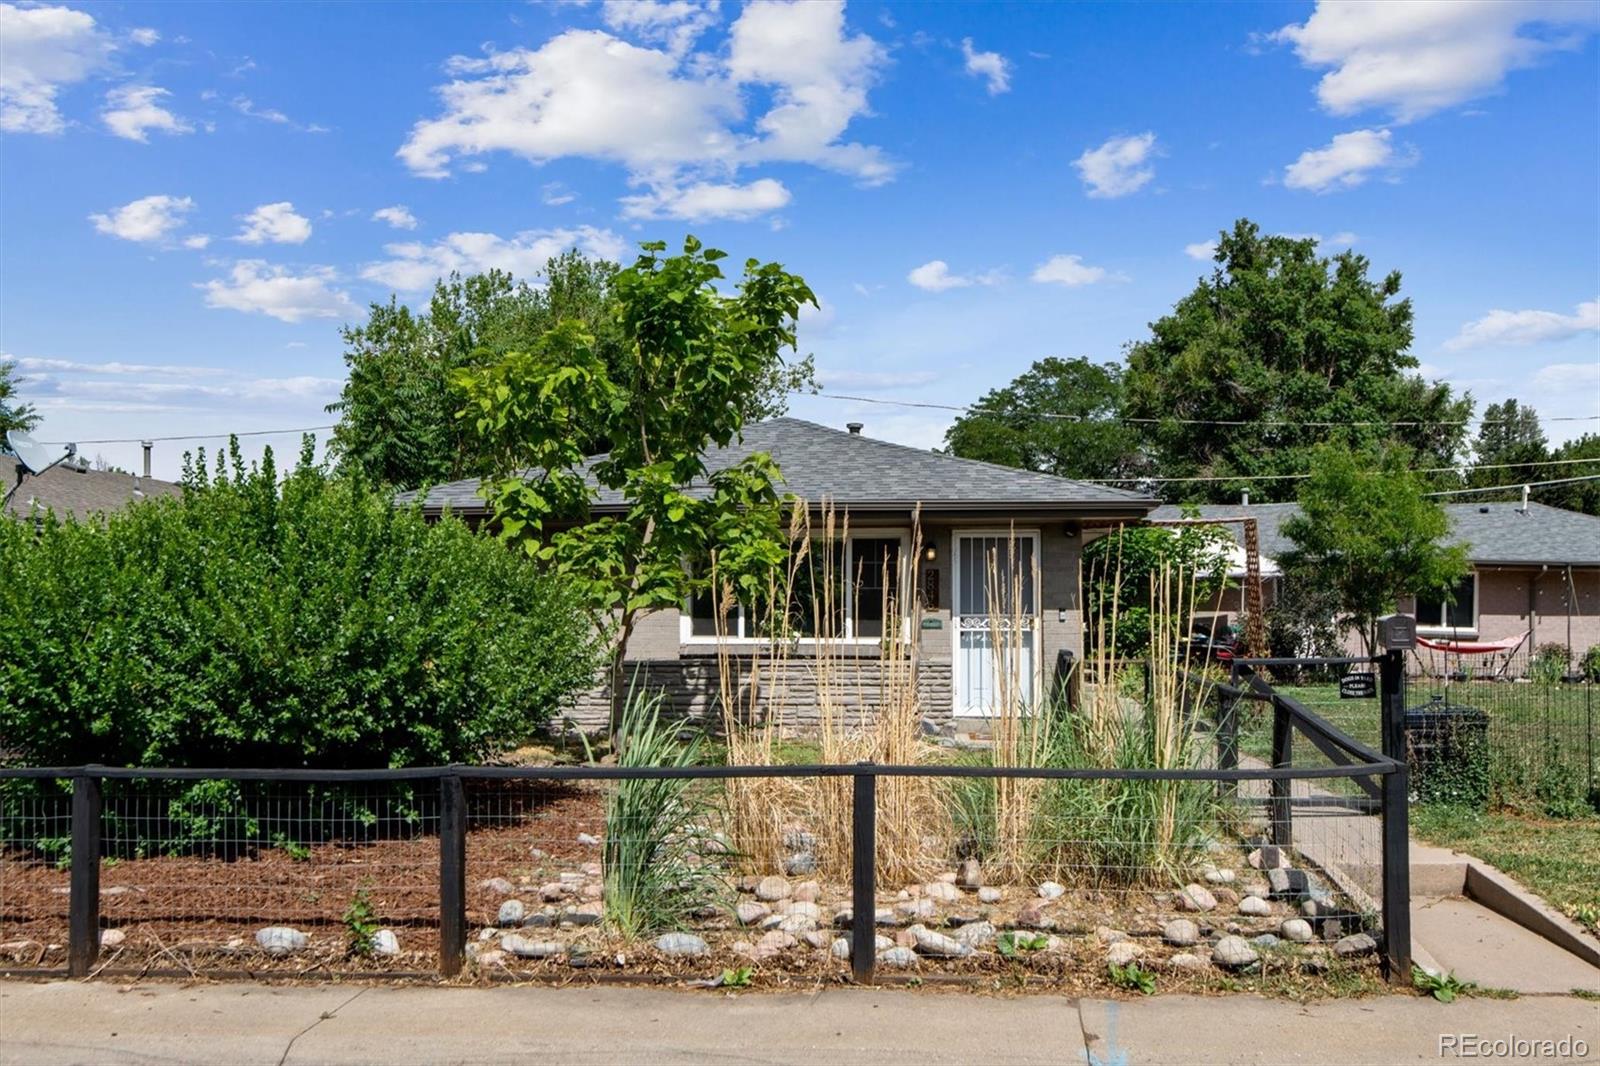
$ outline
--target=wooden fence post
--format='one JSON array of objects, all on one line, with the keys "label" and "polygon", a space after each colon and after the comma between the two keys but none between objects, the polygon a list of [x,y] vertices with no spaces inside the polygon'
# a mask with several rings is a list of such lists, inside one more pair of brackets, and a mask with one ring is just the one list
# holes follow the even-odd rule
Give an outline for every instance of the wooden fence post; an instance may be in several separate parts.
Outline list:
[{"label": "wooden fence post", "polygon": [[99,916],[100,892],[100,842],[102,801],[101,782],[98,776],[92,776],[93,767],[86,767],[85,772],[74,777],[72,798],[68,962],[69,977],[85,977],[90,974],[98,957],[100,945]]},{"label": "wooden fence post", "polygon": [[876,776],[869,762],[862,762],[853,777],[852,855],[853,862],[851,950],[853,976],[857,983],[869,984],[873,981],[876,958],[875,818],[876,812],[875,784]]},{"label": "wooden fence post", "polygon": [[440,852],[440,973],[446,977],[456,976],[462,969],[466,943],[465,891],[466,887],[466,806],[462,779],[458,774],[450,773],[440,778],[439,844]]}]

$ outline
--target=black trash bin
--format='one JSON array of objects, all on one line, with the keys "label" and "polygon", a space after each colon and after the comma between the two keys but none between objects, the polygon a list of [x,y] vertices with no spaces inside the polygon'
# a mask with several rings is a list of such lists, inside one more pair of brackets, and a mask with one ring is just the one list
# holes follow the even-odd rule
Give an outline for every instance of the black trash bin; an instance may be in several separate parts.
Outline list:
[{"label": "black trash bin", "polygon": [[1412,796],[1419,801],[1483,807],[1489,799],[1488,714],[1479,708],[1450,703],[1443,695],[1436,695],[1426,704],[1407,710],[1405,718],[1407,752]]}]

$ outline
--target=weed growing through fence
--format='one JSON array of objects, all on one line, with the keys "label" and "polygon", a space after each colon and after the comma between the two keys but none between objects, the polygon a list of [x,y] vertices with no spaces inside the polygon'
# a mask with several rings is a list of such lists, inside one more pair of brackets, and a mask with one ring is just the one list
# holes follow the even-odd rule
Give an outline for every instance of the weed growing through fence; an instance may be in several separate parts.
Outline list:
[{"label": "weed growing through fence", "polygon": [[380,927],[367,887],[357,887],[354,895],[341,920],[347,931],[347,954],[351,957],[365,958],[373,955],[376,935]]},{"label": "weed growing through fence", "polygon": [[[724,892],[716,867],[704,859],[716,847],[710,825],[717,819],[708,790],[689,779],[634,779],[617,781],[605,800],[604,901],[606,922],[628,941],[649,932],[682,927],[694,910],[715,902]],[[618,765],[625,767],[685,767],[699,764],[700,738],[680,739],[677,728],[661,719],[662,696],[648,696],[635,689],[626,700],[618,734]]]},{"label": "weed growing through fence", "polygon": [[1412,983],[1416,989],[1442,1003],[1453,1003],[1458,996],[1473,992],[1477,986],[1472,982],[1459,980],[1452,971],[1436,975],[1414,965],[1412,972]]},{"label": "weed growing through fence", "polygon": [[1153,995],[1157,990],[1156,978],[1154,974],[1141,968],[1135,962],[1124,965],[1109,962],[1108,969],[1112,983],[1120,988],[1131,991],[1137,991],[1144,995]]}]

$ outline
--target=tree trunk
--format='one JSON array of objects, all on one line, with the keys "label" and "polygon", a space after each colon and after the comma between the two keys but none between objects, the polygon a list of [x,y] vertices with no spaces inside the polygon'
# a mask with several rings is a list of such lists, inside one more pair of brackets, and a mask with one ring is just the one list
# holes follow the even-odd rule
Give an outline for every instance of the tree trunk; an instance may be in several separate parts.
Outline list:
[{"label": "tree trunk", "polygon": [[636,618],[636,611],[629,610],[624,612],[620,620],[617,640],[613,648],[609,672],[609,700],[608,733],[613,752],[618,754],[623,714],[628,696],[626,669],[626,653]]}]

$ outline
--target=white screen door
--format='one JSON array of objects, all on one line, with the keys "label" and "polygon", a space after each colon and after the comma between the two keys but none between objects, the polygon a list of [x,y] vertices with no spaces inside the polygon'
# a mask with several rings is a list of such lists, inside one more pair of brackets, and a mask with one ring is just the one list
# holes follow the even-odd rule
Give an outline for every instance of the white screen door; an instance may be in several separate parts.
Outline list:
[{"label": "white screen door", "polygon": [[952,604],[955,639],[953,671],[954,713],[962,717],[992,716],[1010,704],[1014,713],[1032,709],[1038,688],[1038,546],[1036,533],[960,532],[954,538],[955,593]]}]

